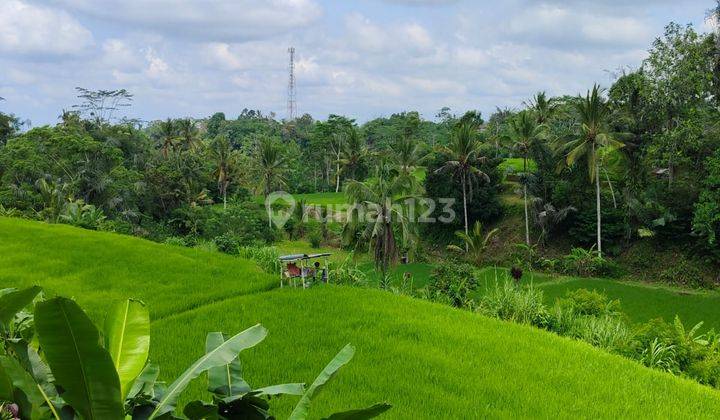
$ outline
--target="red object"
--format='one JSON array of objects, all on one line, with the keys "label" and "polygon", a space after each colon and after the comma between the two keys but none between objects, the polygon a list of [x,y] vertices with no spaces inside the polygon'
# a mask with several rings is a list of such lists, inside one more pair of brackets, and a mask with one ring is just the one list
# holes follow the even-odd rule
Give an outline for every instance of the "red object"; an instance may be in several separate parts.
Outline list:
[{"label": "red object", "polygon": [[295,263],[291,263],[287,265],[287,267],[286,271],[289,277],[300,277],[301,275],[301,270]]}]

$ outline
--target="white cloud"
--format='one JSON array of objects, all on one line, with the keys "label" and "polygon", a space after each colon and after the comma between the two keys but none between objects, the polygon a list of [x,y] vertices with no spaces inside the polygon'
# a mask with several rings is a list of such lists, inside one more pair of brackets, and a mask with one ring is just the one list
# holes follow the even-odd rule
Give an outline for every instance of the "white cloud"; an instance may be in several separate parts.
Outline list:
[{"label": "white cloud", "polygon": [[527,9],[510,19],[507,32],[517,40],[534,44],[541,44],[547,46],[569,47],[573,48],[606,46],[616,48],[624,46],[647,45],[652,40],[653,32],[647,23],[635,17],[605,15],[594,13],[589,13],[582,9],[573,9],[558,5],[542,4]]},{"label": "white cloud", "polygon": [[229,42],[263,38],[310,25],[322,15],[322,8],[313,0],[219,0],[207,1],[173,0],[55,0],[56,3],[75,11],[97,18],[129,25],[133,28],[142,28],[146,30],[160,32],[169,36],[204,41],[218,41]]},{"label": "white cloud", "polygon": [[42,58],[82,54],[93,45],[93,37],[90,31],[84,27],[74,18],[65,11],[29,4],[19,0],[5,0],[0,13],[0,51]]}]

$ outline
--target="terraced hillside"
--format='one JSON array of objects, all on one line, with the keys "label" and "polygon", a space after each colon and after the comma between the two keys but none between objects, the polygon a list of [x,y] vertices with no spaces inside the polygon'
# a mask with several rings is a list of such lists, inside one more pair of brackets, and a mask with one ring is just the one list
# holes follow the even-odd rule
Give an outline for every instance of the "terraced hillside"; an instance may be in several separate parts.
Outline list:
[{"label": "terraced hillside", "polygon": [[[247,379],[254,385],[310,380],[345,343],[351,342],[357,346],[356,358],[316,400],[313,413],[320,416],[338,409],[386,400],[395,406],[385,418],[412,418],[527,417],[645,417],[710,418],[720,411],[720,393],[687,380],[645,368],[633,362],[540,330],[492,320],[472,313],[375,290],[329,286],[304,290],[275,288],[275,278],[261,273],[251,262],[202,251],[156,244],[133,238],[0,217],[0,287],[18,287],[40,283],[47,291],[75,297],[98,323],[110,301],[127,297],[142,298],[152,307],[151,358],[161,365],[163,379],[171,379],[202,353],[205,332],[220,330],[231,334],[260,321],[271,331],[267,341],[243,355]],[[274,403],[279,415],[286,414],[294,401],[281,399]],[[198,381],[191,386],[184,400],[203,393],[204,385]]]}]

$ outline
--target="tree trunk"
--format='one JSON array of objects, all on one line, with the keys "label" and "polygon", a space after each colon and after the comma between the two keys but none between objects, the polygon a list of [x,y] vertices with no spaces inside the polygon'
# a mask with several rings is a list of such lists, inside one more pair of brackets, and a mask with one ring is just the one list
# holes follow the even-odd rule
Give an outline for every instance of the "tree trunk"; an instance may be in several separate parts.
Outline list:
[{"label": "tree trunk", "polygon": [[336,188],[335,193],[339,192],[340,184],[340,166],[339,161],[336,166]]},{"label": "tree trunk", "polygon": [[527,186],[523,184],[524,194],[524,204],[525,222],[526,244],[530,246],[529,225],[528,209],[527,192]]},{"label": "tree trunk", "polygon": [[[463,199],[464,221],[464,226],[465,234],[467,235],[469,231],[468,228],[467,204],[466,191],[466,178],[464,173],[462,176],[462,185]],[[468,251],[468,244],[466,241],[465,246],[466,254]]]},{"label": "tree trunk", "polygon": [[596,193],[596,200],[597,234],[597,240],[598,256],[602,257],[602,252],[601,229],[601,211],[600,188],[600,183],[599,164],[596,162],[595,169]]},{"label": "tree trunk", "polygon": [[525,155],[523,160],[524,166],[523,188],[524,206],[525,223],[526,243],[529,247],[530,244],[529,227],[528,204],[527,197],[527,158]]}]

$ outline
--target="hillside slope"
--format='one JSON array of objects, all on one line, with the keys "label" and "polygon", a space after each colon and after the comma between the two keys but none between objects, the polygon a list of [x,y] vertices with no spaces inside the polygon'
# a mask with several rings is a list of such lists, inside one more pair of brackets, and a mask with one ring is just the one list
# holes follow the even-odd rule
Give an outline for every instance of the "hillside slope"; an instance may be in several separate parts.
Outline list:
[{"label": "hillside slope", "polygon": [[[274,277],[262,274],[249,262],[216,254],[155,244],[134,238],[11,219],[0,219],[0,287],[19,287],[37,282],[50,291],[76,297],[98,322],[109,302],[125,297],[139,297],[149,302],[153,314],[151,358],[161,365],[161,377],[170,381],[202,353],[205,334],[209,331],[236,332],[260,322],[271,331],[266,341],[241,356],[249,383],[257,386],[290,381],[311,381],[333,355],[348,341],[357,346],[356,357],[315,401],[312,412],[317,415],[379,401],[388,401],[395,406],[385,418],[551,417],[645,417],[710,418],[720,411],[720,393],[695,383],[643,367],[631,361],[543,331],[489,319],[479,315],[376,290],[329,286],[310,289],[274,289]],[[204,395],[204,385],[201,380],[194,382],[183,400]],[[294,398],[275,402],[279,415],[287,414]]]}]

